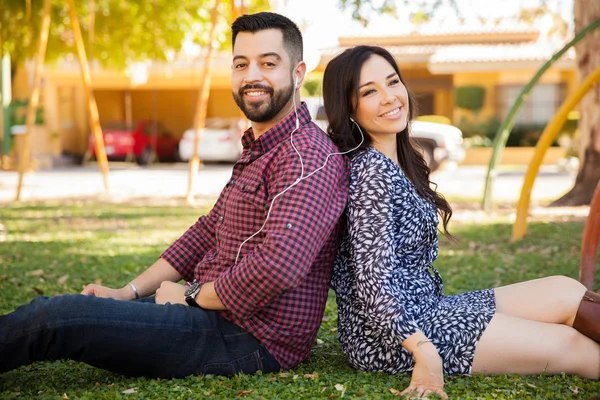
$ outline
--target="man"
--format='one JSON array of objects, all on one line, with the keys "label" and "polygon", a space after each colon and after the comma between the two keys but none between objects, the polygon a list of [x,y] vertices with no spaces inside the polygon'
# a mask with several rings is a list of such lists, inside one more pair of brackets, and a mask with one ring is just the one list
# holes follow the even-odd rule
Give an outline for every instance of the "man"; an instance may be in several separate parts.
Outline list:
[{"label": "man", "polygon": [[[213,209],[203,216],[163,253],[158,261],[120,290],[91,284],[79,295],[64,295],[48,299],[41,297],[9,314],[0,317],[0,372],[35,361],[69,358],[123,374],[159,377],[181,377],[192,374],[223,374],[270,372],[292,367],[308,357],[323,315],[342,214],[347,196],[347,163],[341,155],[329,155],[338,151],[327,136],[311,121],[306,105],[300,102],[299,89],[306,71],[302,56],[302,37],[296,25],[285,17],[270,12],[239,17],[232,26],[233,40],[232,84],[235,101],[253,125],[242,137],[244,149]],[[176,283],[183,279],[192,283],[188,286]]]}]

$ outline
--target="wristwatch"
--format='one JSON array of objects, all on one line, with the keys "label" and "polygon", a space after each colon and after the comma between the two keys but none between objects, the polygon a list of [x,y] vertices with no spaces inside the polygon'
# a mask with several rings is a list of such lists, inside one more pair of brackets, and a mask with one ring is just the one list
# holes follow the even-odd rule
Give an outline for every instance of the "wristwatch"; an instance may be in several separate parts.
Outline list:
[{"label": "wristwatch", "polygon": [[185,293],[185,300],[189,306],[191,306],[201,308],[198,304],[195,299],[200,291],[203,283],[199,283],[196,279],[194,281],[190,283],[188,288]]}]

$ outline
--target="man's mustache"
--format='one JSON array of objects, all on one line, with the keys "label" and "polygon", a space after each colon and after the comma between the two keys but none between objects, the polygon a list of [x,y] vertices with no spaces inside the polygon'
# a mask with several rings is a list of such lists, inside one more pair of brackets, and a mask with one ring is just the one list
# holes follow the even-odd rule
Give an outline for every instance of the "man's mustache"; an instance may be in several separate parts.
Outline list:
[{"label": "man's mustache", "polygon": [[248,91],[249,90],[261,90],[266,92],[271,95],[275,92],[274,91],[271,87],[263,85],[258,84],[255,84],[251,85],[246,85],[239,89],[238,94],[243,97],[244,92]]}]

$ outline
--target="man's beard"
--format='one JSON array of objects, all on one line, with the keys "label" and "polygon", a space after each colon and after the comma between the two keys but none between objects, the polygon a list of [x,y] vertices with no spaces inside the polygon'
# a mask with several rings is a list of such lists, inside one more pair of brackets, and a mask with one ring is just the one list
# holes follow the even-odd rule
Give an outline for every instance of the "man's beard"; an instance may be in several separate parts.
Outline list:
[{"label": "man's beard", "polygon": [[[290,85],[279,90],[275,91],[270,87],[258,84],[254,85],[247,85],[241,88],[238,93],[232,92],[233,96],[236,103],[248,120],[260,123],[269,121],[279,114],[280,112],[292,97],[294,89],[293,82],[290,81]],[[270,99],[258,102],[253,102],[248,104],[244,102],[244,92],[252,89],[263,90],[269,94]]]}]

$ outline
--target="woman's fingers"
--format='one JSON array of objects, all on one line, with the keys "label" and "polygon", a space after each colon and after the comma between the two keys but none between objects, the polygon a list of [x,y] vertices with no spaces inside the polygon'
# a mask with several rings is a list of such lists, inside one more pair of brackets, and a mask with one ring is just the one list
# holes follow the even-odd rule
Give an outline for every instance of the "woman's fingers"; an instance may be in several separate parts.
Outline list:
[{"label": "woman's fingers", "polygon": [[442,399],[448,399],[448,397],[444,390],[440,388],[432,388],[424,386],[409,386],[399,394],[402,395],[408,395],[412,398],[427,398],[429,395],[433,394]]},{"label": "woman's fingers", "polygon": [[400,395],[405,395],[407,394],[416,392],[416,387],[414,386],[409,386],[400,393]]}]

